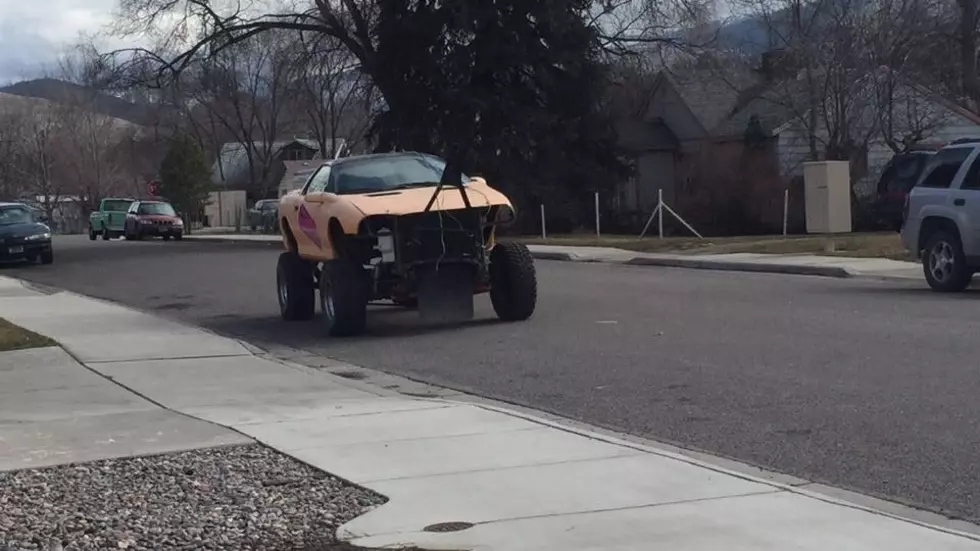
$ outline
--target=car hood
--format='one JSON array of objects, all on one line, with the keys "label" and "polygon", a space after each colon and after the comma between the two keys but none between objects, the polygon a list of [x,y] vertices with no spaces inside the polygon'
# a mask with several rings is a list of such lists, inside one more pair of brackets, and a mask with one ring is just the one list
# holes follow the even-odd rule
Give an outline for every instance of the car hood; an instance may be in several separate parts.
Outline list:
[{"label": "car hood", "polygon": [[[366,216],[385,214],[392,215],[404,215],[422,212],[432,197],[435,190],[434,187],[404,189],[356,195],[343,196]],[[465,190],[471,206],[486,207],[510,203],[506,196],[486,185],[472,183],[465,186]],[[432,207],[433,211],[461,209],[466,206],[457,187],[446,187],[442,189]]]},{"label": "car hood", "polygon": [[30,222],[28,223],[6,225],[0,225],[0,238],[4,238],[11,237],[20,238],[41,233],[45,233],[50,232],[50,227],[40,223]]}]

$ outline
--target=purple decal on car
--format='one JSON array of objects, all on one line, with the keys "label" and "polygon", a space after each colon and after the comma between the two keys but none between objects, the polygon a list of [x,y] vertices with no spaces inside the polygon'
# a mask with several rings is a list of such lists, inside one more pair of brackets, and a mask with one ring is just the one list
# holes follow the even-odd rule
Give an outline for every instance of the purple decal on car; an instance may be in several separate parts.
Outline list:
[{"label": "purple decal on car", "polygon": [[305,205],[301,205],[298,216],[298,222],[300,230],[318,247],[322,249],[322,243],[318,235],[315,221],[308,211]]}]

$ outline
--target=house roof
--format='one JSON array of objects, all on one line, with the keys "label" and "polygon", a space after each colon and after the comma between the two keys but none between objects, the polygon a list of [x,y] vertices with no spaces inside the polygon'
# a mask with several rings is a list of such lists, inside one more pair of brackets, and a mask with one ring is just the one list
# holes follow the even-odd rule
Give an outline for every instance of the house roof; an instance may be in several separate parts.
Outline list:
[{"label": "house roof", "polygon": [[716,60],[685,68],[661,72],[658,82],[666,81],[675,89],[706,132],[710,134],[730,117],[743,98],[744,91],[758,84],[759,79],[750,69],[737,63],[727,63],[722,60]]},{"label": "house roof", "polygon": [[[247,148],[241,142],[229,142],[223,144],[219,156],[212,165],[212,181],[217,183],[240,182],[248,179],[249,169],[249,158]],[[268,149],[273,156],[286,147],[294,144],[298,144],[318,152],[320,148],[318,142],[314,140],[296,138],[272,142]],[[252,151],[261,151],[266,149],[267,142],[252,142]],[[337,141],[336,147],[342,147],[346,142],[342,139]]]},{"label": "house roof", "polygon": [[[794,121],[802,120],[807,114],[807,90],[805,81],[791,77],[771,82],[763,80],[761,76],[743,66],[739,68],[736,63],[722,68],[715,64],[695,68],[680,72],[664,73],[663,78],[671,83],[690,110],[711,137],[721,138],[743,135],[752,119],[756,118],[766,134],[773,135],[778,134]],[[980,125],[980,115],[972,112],[953,101],[917,84],[902,83],[920,96],[936,103],[971,122]]]}]

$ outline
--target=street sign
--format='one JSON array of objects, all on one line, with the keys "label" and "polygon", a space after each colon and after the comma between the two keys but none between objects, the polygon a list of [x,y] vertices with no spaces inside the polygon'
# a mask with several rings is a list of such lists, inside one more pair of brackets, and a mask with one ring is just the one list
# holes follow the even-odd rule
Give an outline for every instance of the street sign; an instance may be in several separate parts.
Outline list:
[{"label": "street sign", "polygon": [[157,196],[159,193],[160,182],[156,180],[149,182],[148,187],[149,194],[152,196]]}]

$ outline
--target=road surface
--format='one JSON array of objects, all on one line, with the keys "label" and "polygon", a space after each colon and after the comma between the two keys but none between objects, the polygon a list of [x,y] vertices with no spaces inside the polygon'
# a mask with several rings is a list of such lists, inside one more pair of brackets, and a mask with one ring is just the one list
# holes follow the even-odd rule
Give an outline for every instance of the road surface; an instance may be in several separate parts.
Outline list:
[{"label": "road surface", "polygon": [[288,345],[361,365],[528,406],[639,435],[681,444],[801,477],[916,504],[967,519],[980,520],[980,471],[975,466],[980,434],[980,291],[946,297],[929,292],[922,284],[538,261],[540,306],[528,323],[498,324],[485,296],[478,299],[476,321],[458,328],[437,330],[420,327],[413,312],[388,307],[371,311],[369,335],[344,341],[325,338],[317,322],[289,323],[279,320],[275,294],[275,261],[279,250],[271,247],[185,242],[90,242],[82,236],[57,239],[55,265],[4,268],[0,273],[115,301],[196,323],[229,336]]}]

